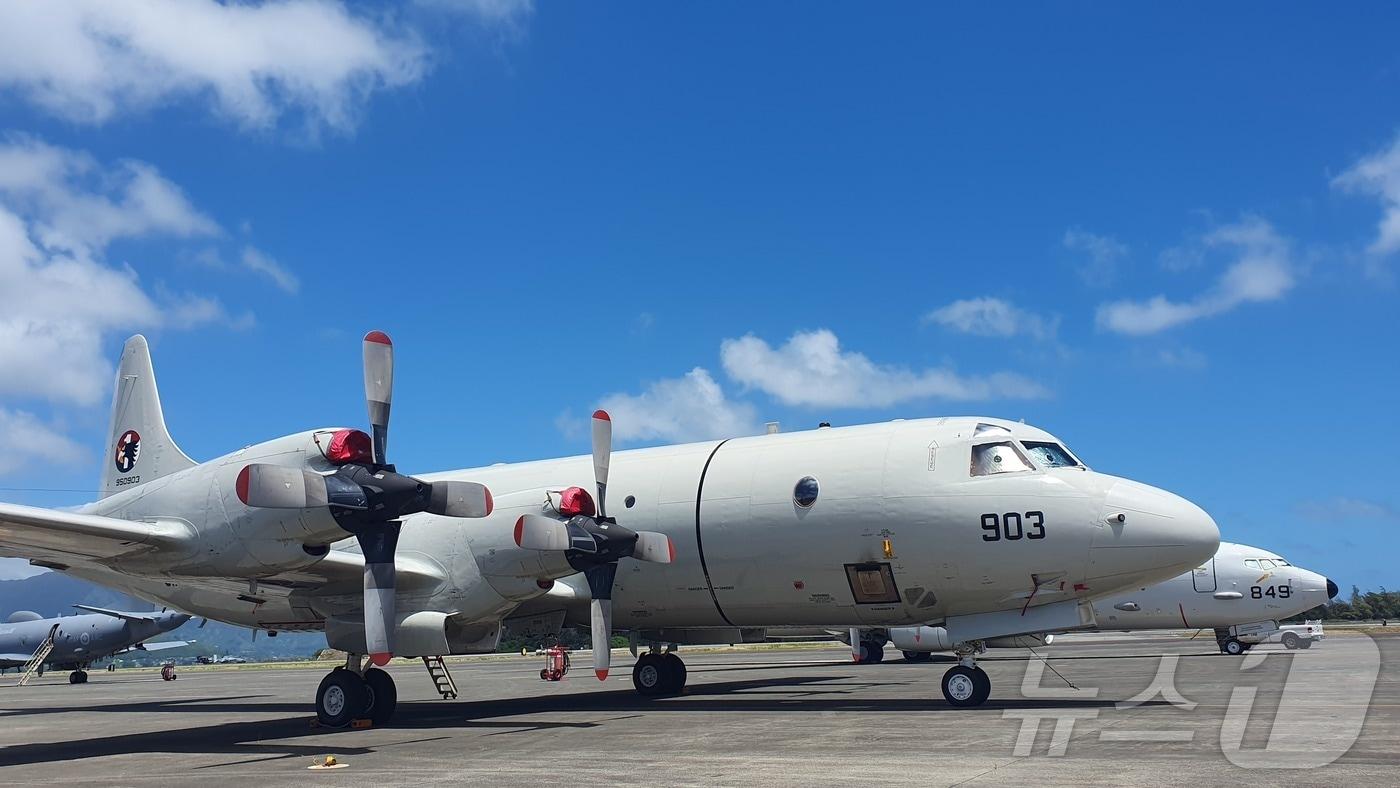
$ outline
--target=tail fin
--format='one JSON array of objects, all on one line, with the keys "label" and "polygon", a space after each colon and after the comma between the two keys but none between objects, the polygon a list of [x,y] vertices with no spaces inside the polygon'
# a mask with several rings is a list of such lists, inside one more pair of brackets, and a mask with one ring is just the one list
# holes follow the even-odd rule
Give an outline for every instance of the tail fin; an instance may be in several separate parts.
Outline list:
[{"label": "tail fin", "polygon": [[135,335],[126,342],[117,372],[107,452],[103,465],[102,492],[103,497],[197,465],[177,447],[166,429],[147,343],[143,336]]}]

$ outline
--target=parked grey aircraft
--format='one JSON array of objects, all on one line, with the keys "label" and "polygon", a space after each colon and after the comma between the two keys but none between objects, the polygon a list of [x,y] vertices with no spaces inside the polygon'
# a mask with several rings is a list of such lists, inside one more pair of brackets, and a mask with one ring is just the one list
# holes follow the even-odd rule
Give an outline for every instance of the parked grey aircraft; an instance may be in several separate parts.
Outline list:
[{"label": "parked grey aircraft", "polygon": [[[1280,621],[1326,603],[1338,593],[1338,586],[1327,577],[1292,564],[1273,552],[1246,545],[1222,541],[1216,555],[1202,565],[1166,581],[1093,600],[1092,605],[1098,629],[1118,631],[1212,629],[1221,652],[1238,656],[1255,644],[1280,633]],[[955,651],[956,645],[942,626],[919,626],[878,629],[858,628],[853,650],[854,661],[865,663],[881,662],[884,644],[891,643],[910,661],[925,661],[935,652]],[[788,629],[769,631],[770,639],[831,636],[852,644],[848,628],[824,630]],[[1033,640],[1026,636],[985,641],[987,647],[1017,647],[1049,645],[1051,634]],[[1295,637],[1285,637],[1287,643],[1302,643]]]},{"label": "parked grey aircraft", "polygon": [[21,667],[28,664],[42,643],[52,635],[53,647],[41,663],[38,671],[41,675],[45,667],[70,670],[69,683],[86,683],[88,678],[86,670],[93,662],[131,649],[152,651],[189,645],[186,641],[144,642],[148,639],[178,628],[191,618],[190,614],[175,612],[126,612],[81,605],[74,606],[93,613],[45,619],[30,611],[16,611],[0,629],[0,668]]},{"label": "parked grey aircraft", "polygon": [[[939,621],[963,641],[1093,625],[1090,599],[1174,576],[1210,558],[1219,543],[1217,525],[1201,508],[1168,492],[1089,470],[1054,436],[1025,424],[989,418],[937,418],[709,441],[611,454],[611,420],[602,410],[593,415],[593,455],[408,477],[386,458],[393,371],[392,343],[379,331],[364,339],[365,389],[372,431],[320,428],[253,445],[200,465],[179,451],[166,430],[145,339],[128,340],[118,371],[102,500],[71,512],[0,503],[0,554],[14,555],[198,615],[262,630],[324,630],[330,646],[349,652],[347,664],[324,677],[315,697],[318,717],[329,726],[360,718],[388,721],[396,703],[394,683],[380,667],[394,655],[423,657],[436,680],[444,674],[436,655],[493,652],[504,626],[557,610],[561,599],[587,600],[593,631],[595,673],[605,680],[611,663],[607,639],[616,626],[646,650],[632,672],[639,691],[680,692],[686,675],[674,643],[732,642],[743,629],[788,625],[897,626]],[[985,702],[992,687],[970,647],[943,679],[944,697],[959,707]],[[1053,468],[1030,459],[1041,454],[1058,458]]]}]

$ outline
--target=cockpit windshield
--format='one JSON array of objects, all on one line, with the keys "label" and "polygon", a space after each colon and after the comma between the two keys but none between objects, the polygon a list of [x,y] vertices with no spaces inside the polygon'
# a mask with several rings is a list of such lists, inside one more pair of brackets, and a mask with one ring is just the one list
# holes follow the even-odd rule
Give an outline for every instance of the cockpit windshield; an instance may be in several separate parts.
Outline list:
[{"label": "cockpit windshield", "polygon": [[973,477],[1013,472],[1031,471],[1035,468],[1012,442],[994,442],[972,446],[970,472]]},{"label": "cockpit windshield", "polygon": [[1062,446],[1056,443],[1050,442],[1022,441],[1031,457],[1035,462],[1045,468],[1074,467],[1082,467],[1080,463]]}]

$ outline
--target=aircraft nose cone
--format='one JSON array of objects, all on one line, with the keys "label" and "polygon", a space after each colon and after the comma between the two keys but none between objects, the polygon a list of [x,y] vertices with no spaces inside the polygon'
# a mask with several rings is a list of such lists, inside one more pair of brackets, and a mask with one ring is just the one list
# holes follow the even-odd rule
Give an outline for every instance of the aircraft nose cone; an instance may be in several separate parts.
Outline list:
[{"label": "aircraft nose cone", "polygon": [[1117,479],[1105,495],[1101,527],[1094,537],[1091,549],[1090,576],[1100,580],[1099,586],[1135,583],[1150,583],[1167,579],[1204,564],[1214,555],[1219,545],[1219,530],[1212,517],[1191,501],[1157,488],[1124,479]]},{"label": "aircraft nose cone", "polygon": [[1339,591],[1339,587],[1329,577],[1326,581],[1327,595],[1329,600],[1336,597]]}]

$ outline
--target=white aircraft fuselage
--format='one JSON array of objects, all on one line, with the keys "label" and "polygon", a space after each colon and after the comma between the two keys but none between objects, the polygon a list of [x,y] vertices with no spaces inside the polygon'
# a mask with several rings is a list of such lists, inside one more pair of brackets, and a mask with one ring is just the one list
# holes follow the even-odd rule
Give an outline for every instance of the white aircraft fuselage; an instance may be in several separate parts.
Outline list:
[{"label": "white aircraft fuselage", "polygon": [[[898,625],[1069,600],[1085,600],[1172,577],[1208,558],[1219,541],[1215,523],[1196,505],[1167,492],[1079,467],[1046,468],[1028,462],[1022,470],[973,475],[971,448],[1000,443],[1013,461],[1023,441],[1060,443],[1049,434],[1028,425],[987,418],[941,418],[796,432],[619,452],[613,456],[610,495],[620,525],[666,533],[676,547],[674,564],[622,563],[613,594],[618,628],[802,625]],[[81,510],[120,519],[152,521],[194,547],[181,556],[164,550],[124,555],[95,579],[219,621],[271,629],[320,628],[326,618],[353,615],[361,600],[358,587],[280,597],[203,583],[181,584],[179,578],[273,578],[281,584],[320,561],[319,549],[356,550],[325,509],[274,511],[247,508],[235,495],[237,473],[252,461],[332,471],[322,450],[335,428],[268,441],[118,493]],[[588,482],[591,460],[579,457],[419,475],[423,480],[458,479],[484,483],[494,492],[494,514],[471,521],[421,514],[406,517],[398,549],[400,569],[445,579],[440,583],[400,584],[399,612],[439,610],[467,621],[497,620],[523,601],[545,594],[549,582],[575,573],[559,555],[523,549],[512,541],[512,523],[523,513],[549,513],[548,491]],[[817,479],[818,498],[805,508],[794,501],[794,486],[805,477]],[[887,582],[858,603],[853,588]]]}]

